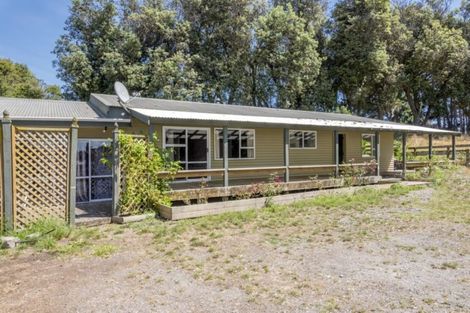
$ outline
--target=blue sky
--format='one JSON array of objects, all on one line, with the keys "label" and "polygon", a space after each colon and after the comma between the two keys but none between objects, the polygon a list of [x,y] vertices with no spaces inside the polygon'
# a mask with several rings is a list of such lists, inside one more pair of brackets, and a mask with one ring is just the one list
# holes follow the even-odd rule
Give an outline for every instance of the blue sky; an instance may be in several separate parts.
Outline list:
[{"label": "blue sky", "polygon": [[69,0],[0,0],[0,57],[11,59],[16,62],[26,64],[38,78],[43,80],[49,84],[61,84],[61,82],[56,76],[56,72],[51,63],[55,58],[51,52],[55,46],[55,42],[62,33],[68,13]]}]

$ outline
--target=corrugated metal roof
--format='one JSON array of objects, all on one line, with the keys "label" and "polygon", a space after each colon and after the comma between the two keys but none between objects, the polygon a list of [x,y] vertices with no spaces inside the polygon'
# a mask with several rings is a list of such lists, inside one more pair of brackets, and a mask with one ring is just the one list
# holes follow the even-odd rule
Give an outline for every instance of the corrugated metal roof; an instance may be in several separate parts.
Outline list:
[{"label": "corrugated metal roof", "polygon": [[212,113],[187,112],[163,110],[141,109],[133,108],[129,109],[137,115],[145,116],[151,119],[162,120],[177,120],[212,121],[225,122],[244,123],[266,125],[288,125],[289,127],[302,126],[307,126],[342,129],[347,128],[392,131],[401,131],[421,133],[435,133],[448,134],[449,132],[445,130],[436,129],[404,124],[392,123],[383,123],[375,121],[371,122],[340,120],[314,119],[302,118],[253,116],[249,115],[222,114]]},{"label": "corrugated metal roof", "polygon": [[75,117],[79,119],[99,119],[103,117],[86,102],[77,101],[55,100],[36,99],[10,98],[0,97],[0,116],[5,110],[9,112],[11,118],[29,118],[33,119],[38,118],[44,119],[49,118],[56,118],[71,119]]},{"label": "corrugated metal roof", "polygon": [[[145,116],[151,119],[189,120],[265,124],[311,126],[338,128],[346,128],[369,129],[412,132],[432,133],[443,134],[457,134],[459,133],[438,129],[397,123],[347,114],[282,109],[246,106],[183,101],[179,101],[137,97],[131,100],[127,105],[136,116]],[[95,94],[91,95],[107,106],[116,107],[120,106],[117,96],[113,95]]]}]

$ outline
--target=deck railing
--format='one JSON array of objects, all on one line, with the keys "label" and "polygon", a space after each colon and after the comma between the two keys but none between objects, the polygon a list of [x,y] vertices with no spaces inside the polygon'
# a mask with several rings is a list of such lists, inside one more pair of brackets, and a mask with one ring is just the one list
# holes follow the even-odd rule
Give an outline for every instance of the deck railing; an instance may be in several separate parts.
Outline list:
[{"label": "deck railing", "polygon": [[[327,164],[325,165],[292,165],[287,167],[283,166],[257,167],[229,168],[227,171],[228,175],[233,174],[256,175],[263,175],[277,173],[275,174],[284,175],[287,169],[297,175],[313,173],[314,171],[323,170],[329,170],[333,171],[337,168],[335,164]],[[224,177],[225,173],[225,168],[214,168],[212,169],[190,170],[181,170],[174,174],[165,171],[158,173],[163,177],[183,178],[212,177]],[[338,165],[339,169],[353,166],[356,167],[371,167],[371,163],[346,163]]]}]

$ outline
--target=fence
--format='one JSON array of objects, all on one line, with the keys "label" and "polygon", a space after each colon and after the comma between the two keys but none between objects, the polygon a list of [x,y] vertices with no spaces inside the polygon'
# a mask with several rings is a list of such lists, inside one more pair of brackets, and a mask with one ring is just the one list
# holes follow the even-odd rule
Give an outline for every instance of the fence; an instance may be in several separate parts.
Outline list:
[{"label": "fence", "polygon": [[78,125],[74,121],[70,127],[62,128],[57,127],[45,128],[34,127],[34,121],[30,121],[32,126],[19,126],[10,120],[8,113],[4,112],[2,121],[1,142],[0,202],[0,224],[3,230],[22,228],[43,217],[53,217],[74,223],[75,207],[75,161]]},{"label": "fence", "polygon": [[[452,151],[452,145],[436,145],[432,147],[432,153],[435,155],[445,155],[449,158],[450,158]],[[429,146],[409,146],[411,147],[407,147],[409,153],[416,157],[417,156],[424,156],[428,155],[429,151]],[[465,152],[467,155],[470,151],[470,144],[457,144],[459,145],[455,145],[456,151],[457,152]]]}]

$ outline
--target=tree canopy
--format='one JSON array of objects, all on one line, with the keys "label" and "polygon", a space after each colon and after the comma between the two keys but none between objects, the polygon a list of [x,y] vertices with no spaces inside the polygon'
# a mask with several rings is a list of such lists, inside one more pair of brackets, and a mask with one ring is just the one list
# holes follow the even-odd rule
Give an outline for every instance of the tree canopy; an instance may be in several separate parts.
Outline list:
[{"label": "tree canopy", "polygon": [[432,124],[453,129],[470,130],[470,49],[470,5],[468,0],[463,1],[461,8],[452,11],[447,0],[400,1],[378,0],[339,0],[328,12],[325,0],[73,0],[63,34],[57,41],[54,51],[59,78],[65,82],[64,91],[71,98],[87,99],[92,92],[112,92],[113,81],[120,80],[132,90],[148,97],[230,103],[259,106],[328,111],[347,111],[366,116],[418,124]]},{"label": "tree canopy", "polygon": [[55,85],[48,86],[34,76],[33,74],[26,65],[15,63],[8,59],[0,59],[0,97],[7,97],[30,98],[43,98],[56,99],[61,98],[60,88]]}]

